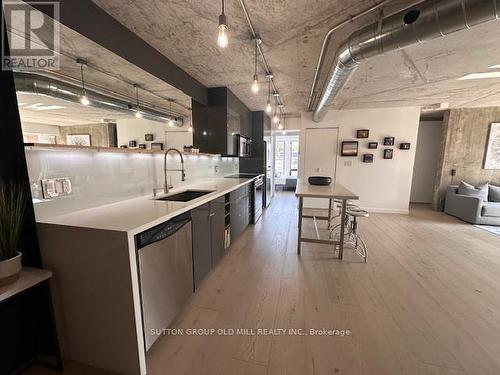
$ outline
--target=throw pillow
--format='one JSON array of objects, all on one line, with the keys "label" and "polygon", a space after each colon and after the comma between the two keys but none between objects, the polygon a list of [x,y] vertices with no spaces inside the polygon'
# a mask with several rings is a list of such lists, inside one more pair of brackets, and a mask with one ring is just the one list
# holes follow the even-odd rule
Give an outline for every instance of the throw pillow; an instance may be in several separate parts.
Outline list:
[{"label": "throw pillow", "polygon": [[492,185],[489,185],[489,189],[488,200],[491,202],[500,202],[500,187]]},{"label": "throw pillow", "polygon": [[458,194],[470,196],[477,197],[483,200],[483,201],[487,201],[488,199],[488,184],[483,185],[478,187],[477,188],[463,181],[461,181],[458,188]]}]

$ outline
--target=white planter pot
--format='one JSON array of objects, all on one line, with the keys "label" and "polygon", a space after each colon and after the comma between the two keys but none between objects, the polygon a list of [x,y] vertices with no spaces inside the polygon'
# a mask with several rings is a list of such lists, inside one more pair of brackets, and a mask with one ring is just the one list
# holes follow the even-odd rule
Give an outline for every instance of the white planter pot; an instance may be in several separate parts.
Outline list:
[{"label": "white planter pot", "polygon": [[13,282],[17,280],[21,271],[22,267],[22,261],[21,263],[22,255],[19,251],[15,257],[6,260],[0,261],[0,286],[4,286]]}]

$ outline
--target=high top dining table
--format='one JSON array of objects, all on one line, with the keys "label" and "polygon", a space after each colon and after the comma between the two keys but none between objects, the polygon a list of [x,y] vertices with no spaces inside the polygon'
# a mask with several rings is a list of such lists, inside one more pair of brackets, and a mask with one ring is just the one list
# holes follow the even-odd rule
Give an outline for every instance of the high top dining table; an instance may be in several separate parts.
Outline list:
[{"label": "high top dining table", "polygon": [[[298,228],[298,235],[297,252],[300,256],[301,250],[301,243],[305,242],[330,245],[339,246],[339,259],[343,259],[344,237],[347,202],[349,200],[357,200],[359,197],[339,183],[335,182],[326,186],[312,185],[300,178],[297,182],[295,194],[299,199]],[[319,232],[317,226],[317,220],[327,220],[329,229],[332,218],[332,207],[334,199],[342,201],[341,212],[340,238],[338,241],[327,239],[320,239]],[[328,216],[303,215],[303,199],[306,198],[322,198],[329,200]],[[302,237],[302,218],[312,218],[314,221],[317,238],[310,238]]]}]

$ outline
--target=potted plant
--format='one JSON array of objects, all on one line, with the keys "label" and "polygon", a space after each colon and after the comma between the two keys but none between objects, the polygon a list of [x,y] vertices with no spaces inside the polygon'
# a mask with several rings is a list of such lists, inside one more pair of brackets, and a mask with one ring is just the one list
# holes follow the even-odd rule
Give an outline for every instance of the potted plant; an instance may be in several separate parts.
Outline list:
[{"label": "potted plant", "polygon": [[20,238],[26,202],[26,194],[19,185],[12,183],[8,184],[0,183],[0,286],[6,285],[17,280],[21,271],[22,266],[21,259],[21,252],[18,251],[18,243]]}]

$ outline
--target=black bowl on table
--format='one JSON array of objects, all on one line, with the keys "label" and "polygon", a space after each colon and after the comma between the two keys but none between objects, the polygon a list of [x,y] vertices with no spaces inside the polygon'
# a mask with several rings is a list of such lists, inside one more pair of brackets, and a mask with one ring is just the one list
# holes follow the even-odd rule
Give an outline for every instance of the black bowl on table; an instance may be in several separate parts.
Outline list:
[{"label": "black bowl on table", "polygon": [[308,180],[309,184],[314,185],[330,185],[332,181],[332,178],[327,176],[312,176],[308,178]]}]

